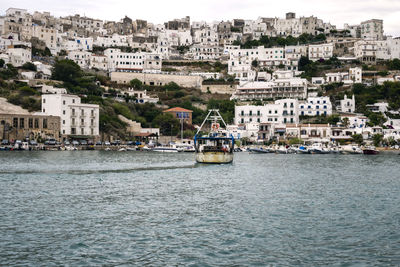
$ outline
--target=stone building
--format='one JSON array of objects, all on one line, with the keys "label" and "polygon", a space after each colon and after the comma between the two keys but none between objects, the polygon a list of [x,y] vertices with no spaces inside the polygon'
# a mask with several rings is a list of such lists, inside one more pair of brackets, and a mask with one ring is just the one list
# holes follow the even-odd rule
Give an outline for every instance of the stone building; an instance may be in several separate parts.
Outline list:
[{"label": "stone building", "polygon": [[53,138],[60,141],[60,117],[56,116],[49,116],[26,114],[0,114],[0,136],[2,139],[13,140],[24,140],[27,138],[31,140],[36,140],[39,138],[46,139]]}]

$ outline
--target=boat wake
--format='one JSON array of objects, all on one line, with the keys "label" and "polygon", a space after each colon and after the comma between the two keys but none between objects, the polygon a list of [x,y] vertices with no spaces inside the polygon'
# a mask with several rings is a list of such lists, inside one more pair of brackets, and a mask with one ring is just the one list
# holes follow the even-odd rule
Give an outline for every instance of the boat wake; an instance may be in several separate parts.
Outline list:
[{"label": "boat wake", "polygon": [[94,174],[99,173],[97,174],[108,173],[124,173],[144,171],[155,171],[166,170],[181,169],[185,169],[196,168],[197,166],[195,163],[190,165],[176,166],[162,166],[140,167],[135,168],[113,169],[91,170],[26,170],[22,171],[16,170],[0,170],[0,174],[68,174],[79,175]]}]

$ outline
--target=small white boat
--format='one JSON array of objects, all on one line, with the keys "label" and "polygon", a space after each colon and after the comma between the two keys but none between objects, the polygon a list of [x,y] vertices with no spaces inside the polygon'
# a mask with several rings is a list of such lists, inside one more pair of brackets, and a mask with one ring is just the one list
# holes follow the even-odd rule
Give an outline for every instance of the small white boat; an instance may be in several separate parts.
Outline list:
[{"label": "small white boat", "polygon": [[280,147],[276,148],[275,153],[278,154],[287,154],[288,152],[287,148],[284,146],[278,146]]},{"label": "small white boat", "polygon": [[325,147],[320,143],[314,143],[309,150],[310,150],[311,154],[328,154],[330,153],[330,149],[329,149]]},{"label": "small white boat", "polygon": [[310,154],[310,149],[309,151],[308,147],[304,146],[301,146],[297,148],[296,152],[299,154]]},{"label": "small white boat", "polygon": [[359,147],[355,145],[345,145],[347,146],[343,146],[341,152],[342,150],[342,154],[363,154],[363,150]]},{"label": "small white boat", "polygon": [[178,152],[178,149],[173,147],[168,147],[160,146],[158,147],[154,147],[152,150],[152,151],[157,152],[170,153],[174,153]]}]

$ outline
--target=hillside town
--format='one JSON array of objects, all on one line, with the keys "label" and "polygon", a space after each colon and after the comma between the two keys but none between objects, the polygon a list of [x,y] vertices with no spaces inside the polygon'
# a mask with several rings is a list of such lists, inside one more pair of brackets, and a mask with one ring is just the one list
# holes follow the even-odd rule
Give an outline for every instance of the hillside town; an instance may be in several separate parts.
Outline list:
[{"label": "hillside town", "polygon": [[303,143],[372,143],[378,146],[398,147],[400,140],[400,38],[385,35],[383,19],[372,19],[353,25],[337,26],[313,16],[305,18],[289,11],[282,17],[260,17],[255,20],[238,19],[212,22],[192,21],[188,16],[158,24],[126,16],[119,21],[106,21],[77,14],[64,17],[56,17],[47,12],[29,13],[26,9],[8,8],[0,19],[0,137],[5,145],[20,140],[39,142],[74,142],[78,144],[118,144],[124,141],[147,143],[154,140],[166,144],[169,140],[192,139],[208,108],[218,108],[228,124],[227,127],[239,144]]}]

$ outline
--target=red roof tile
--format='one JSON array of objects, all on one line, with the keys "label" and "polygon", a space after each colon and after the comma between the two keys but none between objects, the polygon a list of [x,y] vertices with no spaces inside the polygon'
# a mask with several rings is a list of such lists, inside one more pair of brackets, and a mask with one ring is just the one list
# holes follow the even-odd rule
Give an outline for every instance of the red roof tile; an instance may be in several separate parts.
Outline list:
[{"label": "red roof tile", "polygon": [[193,112],[193,111],[186,109],[178,107],[173,107],[175,108],[171,108],[167,110],[162,111],[164,112]]}]

